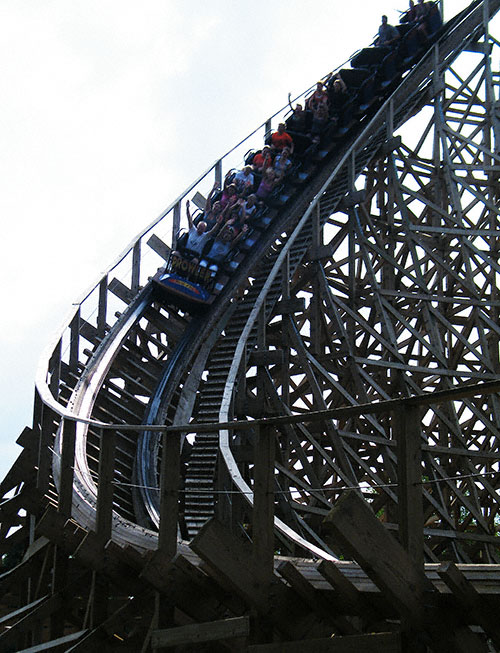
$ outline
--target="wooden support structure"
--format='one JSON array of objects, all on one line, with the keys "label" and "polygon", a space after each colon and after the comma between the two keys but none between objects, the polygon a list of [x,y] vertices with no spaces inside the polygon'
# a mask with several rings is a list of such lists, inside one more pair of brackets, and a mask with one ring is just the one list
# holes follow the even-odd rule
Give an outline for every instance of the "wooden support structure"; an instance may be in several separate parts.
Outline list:
[{"label": "wooden support structure", "polygon": [[[0,650],[59,651],[121,650],[130,653],[169,649],[258,652],[487,653],[500,647],[500,630],[494,617],[500,609],[500,380],[499,102],[498,41],[490,33],[489,21],[500,9],[500,0],[476,0],[422,46],[405,42],[404,71],[385,81],[389,63],[358,89],[361,73],[356,66],[344,70],[351,104],[286,178],[269,211],[259,211],[252,247],[247,239],[214,284],[215,300],[203,311],[158,296],[149,280],[168,259],[182,224],[187,197],[201,207],[214,180],[221,186],[225,172],[247,147],[255,148],[255,133],[212,166],[145,229],[74,308],[65,330],[56,335],[37,376],[32,426],[18,438],[23,451],[0,486]],[[260,139],[282,115],[277,114],[258,129]]]}]

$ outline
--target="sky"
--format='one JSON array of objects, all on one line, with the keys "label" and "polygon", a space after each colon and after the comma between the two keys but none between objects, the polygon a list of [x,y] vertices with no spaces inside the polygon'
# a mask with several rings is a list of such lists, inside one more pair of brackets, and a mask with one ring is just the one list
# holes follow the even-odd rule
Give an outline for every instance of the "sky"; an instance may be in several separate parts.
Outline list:
[{"label": "sky", "polygon": [[[289,91],[294,97],[373,40],[383,12],[395,24],[407,2],[361,0],[351,3],[334,0],[254,0],[250,3],[231,0],[11,0],[0,0],[0,215],[3,235],[0,262],[2,301],[0,319],[0,480],[21,450],[14,442],[25,426],[31,425],[34,384],[38,361],[46,345],[61,328],[73,302],[92,286],[128,243],[212,163],[286,103]],[[445,8],[450,15],[468,4],[467,0],[445,0]]]}]

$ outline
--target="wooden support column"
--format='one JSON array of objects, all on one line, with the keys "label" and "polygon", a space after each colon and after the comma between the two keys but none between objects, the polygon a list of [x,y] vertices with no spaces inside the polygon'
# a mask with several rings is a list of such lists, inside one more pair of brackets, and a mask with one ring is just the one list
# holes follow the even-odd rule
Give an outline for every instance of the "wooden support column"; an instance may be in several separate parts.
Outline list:
[{"label": "wooden support column", "polygon": [[55,415],[51,409],[45,405],[41,403],[40,433],[38,447],[38,456],[37,487],[42,495],[48,491],[51,472],[53,439]]},{"label": "wooden support column", "polygon": [[161,466],[160,489],[160,518],[158,544],[158,550],[162,557],[171,559],[176,555],[177,549],[178,515],[180,471],[180,455],[181,433],[164,433],[163,435],[163,450]]},{"label": "wooden support column", "polygon": [[108,275],[105,275],[101,280],[99,284],[99,297],[98,304],[97,327],[97,333],[100,338],[104,337],[106,330],[107,308]]},{"label": "wooden support column", "polygon": [[[96,510],[96,532],[99,545],[104,550],[107,542],[111,539],[112,529],[112,518],[114,487],[113,480],[115,464],[116,432],[112,430],[101,430],[98,476],[98,486]],[[109,582],[94,570],[92,579],[93,591],[93,601],[92,612],[94,624],[103,622],[108,615]]]},{"label": "wooden support column", "polygon": [[216,162],[215,167],[215,181],[221,189],[222,187],[222,160],[220,159]]},{"label": "wooden support column", "polygon": [[69,519],[71,517],[74,471],[75,443],[76,433],[76,421],[65,419],[62,425],[62,446],[60,466],[59,496],[58,501],[58,511]]},{"label": "wooden support column", "polygon": [[257,574],[257,582],[264,612],[268,609],[269,593],[274,571],[274,475],[275,435],[273,429],[260,426],[256,430],[254,456],[254,490],[253,523],[252,531],[254,568]]},{"label": "wooden support column", "polygon": [[116,441],[116,432],[112,430],[101,430],[99,463],[98,472],[98,486],[96,512],[96,533],[103,546],[111,538],[112,526],[112,518],[113,496],[114,492],[113,483]]},{"label": "wooden support column", "polygon": [[141,252],[141,240],[138,240],[135,244],[133,250],[132,268],[131,289],[133,293],[137,293],[139,289],[140,285],[140,274]]},{"label": "wooden support column", "polygon": [[218,641],[238,638],[242,646],[241,650],[246,650],[246,641],[250,632],[249,620],[250,619],[246,616],[203,623],[193,624],[165,630],[158,630],[153,632],[151,641],[153,649],[185,645],[191,645],[195,647],[203,642]]},{"label": "wooden support column", "polygon": [[415,564],[422,569],[424,564],[423,506],[422,487],[421,419],[419,406],[408,406],[398,409],[394,414],[394,431],[397,442],[398,460],[398,495],[399,529],[401,543]]},{"label": "wooden support column", "polygon": [[172,245],[174,248],[177,239],[180,227],[181,213],[181,203],[179,202],[174,206],[173,211],[172,234]]},{"label": "wooden support column", "polygon": [[80,309],[78,309],[69,326],[70,330],[70,342],[69,365],[71,371],[78,371],[79,355],[79,345],[80,313]]},{"label": "wooden support column", "polygon": [[57,399],[59,395],[59,390],[61,367],[61,362],[62,340],[59,340],[49,361],[49,372],[50,376],[49,387],[52,394]]},{"label": "wooden support column", "polygon": [[[157,554],[164,563],[172,560],[177,552],[179,497],[181,434],[163,432],[163,447],[160,480],[160,518]],[[156,609],[154,622],[156,628],[172,627],[174,618],[174,604],[157,592],[155,599]]]}]

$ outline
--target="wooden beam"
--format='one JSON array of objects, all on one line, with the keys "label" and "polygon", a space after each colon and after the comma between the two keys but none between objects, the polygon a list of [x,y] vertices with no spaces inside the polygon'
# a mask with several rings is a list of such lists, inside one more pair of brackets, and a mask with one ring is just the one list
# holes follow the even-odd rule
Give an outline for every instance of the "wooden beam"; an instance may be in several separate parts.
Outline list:
[{"label": "wooden beam", "polygon": [[161,257],[166,261],[168,261],[170,255],[171,249],[168,245],[155,234],[153,234],[146,243],[151,248]]},{"label": "wooden beam", "polygon": [[343,552],[356,560],[385,595],[388,600],[401,614],[410,616],[416,623],[423,623],[423,596],[425,591],[432,591],[432,586],[420,569],[416,567],[405,550],[385,529],[366,502],[354,491],[346,491],[324,521],[326,531],[332,535],[335,542],[341,546]]},{"label": "wooden beam", "polygon": [[466,623],[478,624],[493,641],[498,648],[500,648],[500,625],[497,614],[492,609],[488,607],[485,601],[486,596],[481,596],[470,581],[469,581],[455,564],[451,562],[441,563],[438,569],[438,574],[451,591],[458,602],[463,612],[463,618]]},{"label": "wooden beam", "polygon": [[[254,558],[252,554],[252,546],[234,535],[222,524],[213,518],[205,524],[191,543],[191,547],[206,563],[206,570],[223,588],[227,588],[245,601],[249,607],[266,618],[288,637],[298,639],[307,635],[316,628],[317,622],[312,614],[302,602],[297,603],[296,594],[281,581],[274,577],[270,593],[271,601],[262,602],[262,594],[256,582],[258,572],[254,566]],[[270,603],[269,610],[265,610],[265,603]]]},{"label": "wooden beam", "polygon": [[324,560],[318,566],[318,570],[324,579],[329,583],[339,596],[335,598],[335,603],[341,603],[348,612],[348,614],[359,615],[366,621],[370,622],[380,620],[381,616],[373,607],[358,588],[342,572],[336,564],[331,561]]},{"label": "wooden beam", "polygon": [[262,609],[267,610],[266,605],[269,599],[269,592],[274,572],[274,468],[275,434],[273,428],[257,427],[255,431],[254,462],[254,501],[252,515],[252,526],[253,558],[255,577],[258,587]]},{"label": "wooden beam", "polygon": [[99,459],[98,476],[97,501],[96,506],[96,532],[99,539],[104,543],[111,538],[112,526],[112,515],[114,488],[113,483],[115,463],[116,433],[114,430],[105,431],[101,430]]},{"label": "wooden beam", "polygon": [[20,650],[16,653],[43,653],[49,651],[68,651],[67,646],[84,636],[87,630],[82,630],[71,634],[31,647]]},{"label": "wooden beam", "polygon": [[421,419],[419,406],[410,406],[396,411],[393,418],[394,431],[397,442],[398,464],[398,495],[399,529],[400,540],[409,555],[419,568],[423,569],[424,561],[424,540],[423,529],[424,525],[423,508],[422,481]]},{"label": "wooden beam", "polygon": [[171,559],[175,556],[177,549],[178,517],[178,510],[180,475],[180,459],[181,433],[163,433],[163,454],[162,459],[160,485],[160,518],[158,544],[158,550],[165,559]]},{"label": "wooden beam", "polygon": [[250,629],[248,616],[244,616],[216,621],[196,624],[167,629],[153,631],[151,639],[151,645],[153,649],[190,644],[194,646],[200,643],[212,641],[217,641],[232,638],[248,638]]},{"label": "wooden beam", "polygon": [[325,638],[249,646],[248,653],[290,653],[401,653],[402,649],[400,635],[396,633],[374,633],[374,634]]},{"label": "wooden beam", "polygon": [[436,605],[427,611],[426,606],[431,606],[435,597],[433,585],[426,577],[423,569],[416,565],[405,550],[376,517],[367,503],[354,491],[347,491],[341,498],[325,520],[325,528],[345,553],[357,561],[367,574],[380,589],[387,600],[401,615],[405,622],[406,636],[416,651],[425,650],[424,645],[438,646],[440,651],[450,653],[486,653],[484,642],[469,629],[460,625],[444,611],[440,612]]},{"label": "wooden beam", "polygon": [[282,576],[319,617],[327,623],[332,624],[340,634],[350,635],[359,633],[359,629],[354,626],[349,619],[342,615],[337,614],[335,608],[329,600],[319,594],[316,589],[308,579],[304,577],[298,569],[289,561],[283,561],[277,568],[278,573]]}]

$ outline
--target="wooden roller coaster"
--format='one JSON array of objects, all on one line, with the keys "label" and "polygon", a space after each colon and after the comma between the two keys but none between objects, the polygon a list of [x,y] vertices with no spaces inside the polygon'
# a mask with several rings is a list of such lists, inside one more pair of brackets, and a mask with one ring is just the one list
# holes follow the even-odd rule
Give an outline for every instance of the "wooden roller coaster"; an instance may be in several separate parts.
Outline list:
[{"label": "wooden roller coaster", "polygon": [[[0,485],[1,651],[148,651],[353,652],[441,651],[474,653],[500,650],[500,627],[494,615],[500,607],[500,181],[500,73],[493,69],[500,47],[488,29],[500,0],[476,0],[426,40],[402,39],[396,58],[376,62],[368,50],[341,72],[352,93],[349,112],[304,160],[277,195],[267,220],[255,230],[252,246],[237,252],[214,301],[201,313],[154,293],[152,278],[168,264],[186,198],[201,206],[215,181],[222,182],[223,171],[238,166],[271,129],[271,119],[202,174],[162,215],[144,230],[76,306],[65,330],[47,347],[36,381],[33,423],[17,440],[24,450]],[[283,121],[284,109],[272,118]]]}]

